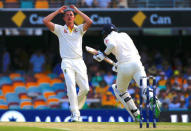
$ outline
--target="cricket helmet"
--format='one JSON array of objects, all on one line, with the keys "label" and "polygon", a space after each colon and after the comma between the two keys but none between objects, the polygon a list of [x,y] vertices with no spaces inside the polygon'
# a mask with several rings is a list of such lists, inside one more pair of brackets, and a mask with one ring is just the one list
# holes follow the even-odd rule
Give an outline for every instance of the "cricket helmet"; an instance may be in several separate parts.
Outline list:
[{"label": "cricket helmet", "polygon": [[111,24],[105,24],[102,29],[102,32],[101,32],[103,36],[107,36],[109,34],[113,31],[118,31],[117,27],[115,25]]}]

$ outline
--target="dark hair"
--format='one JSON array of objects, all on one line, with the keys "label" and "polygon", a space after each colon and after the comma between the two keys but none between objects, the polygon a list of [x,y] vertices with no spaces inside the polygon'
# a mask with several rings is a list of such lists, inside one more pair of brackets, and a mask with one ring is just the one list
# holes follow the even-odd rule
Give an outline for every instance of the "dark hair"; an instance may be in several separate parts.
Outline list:
[{"label": "dark hair", "polygon": [[75,16],[75,13],[73,9],[69,8],[68,8],[64,10],[63,17],[65,16],[66,12],[71,11],[74,13]]}]

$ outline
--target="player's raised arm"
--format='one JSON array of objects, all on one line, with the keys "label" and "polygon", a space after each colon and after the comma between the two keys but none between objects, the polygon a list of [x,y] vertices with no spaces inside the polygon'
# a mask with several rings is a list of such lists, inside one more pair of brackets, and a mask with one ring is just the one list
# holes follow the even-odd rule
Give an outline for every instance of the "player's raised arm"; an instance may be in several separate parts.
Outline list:
[{"label": "player's raised arm", "polygon": [[79,10],[76,6],[72,5],[69,7],[75,10],[73,11],[78,14],[83,18],[85,22],[83,27],[83,31],[87,31],[87,30],[91,25],[93,23],[91,19],[85,14]]},{"label": "player's raised arm", "polygon": [[60,13],[64,13],[64,11],[67,7],[68,6],[63,6],[54,12],[50,14],[43,19],[43,23],[48,27],[50,31],[54,31],[54,23],[50,21],[54,18],[54,17]]}]

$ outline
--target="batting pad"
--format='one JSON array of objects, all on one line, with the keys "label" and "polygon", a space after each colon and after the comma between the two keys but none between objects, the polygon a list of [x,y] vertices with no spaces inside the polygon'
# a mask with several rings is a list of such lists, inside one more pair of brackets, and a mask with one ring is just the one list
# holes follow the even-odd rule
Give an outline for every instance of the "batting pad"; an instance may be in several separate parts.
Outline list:
[{"label": "batting pad", "polygon": [[126,105],[128,104],[124,101],[125,100],[120,97],[120,93],[118,89],[116,88],[116,84],[113,84],[112,87],[114,91],[114,93],[116,97],[124,106],[129,113],[135,122],[135,120],[136,120],[133,114],[132,113],[130,108],[128,108],[130,107]]}]

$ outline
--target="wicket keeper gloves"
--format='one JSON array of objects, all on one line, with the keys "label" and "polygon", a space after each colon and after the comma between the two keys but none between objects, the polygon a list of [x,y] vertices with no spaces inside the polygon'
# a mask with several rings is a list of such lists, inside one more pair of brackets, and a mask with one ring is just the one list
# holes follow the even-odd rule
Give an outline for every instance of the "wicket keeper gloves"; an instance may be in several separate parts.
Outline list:
[{"label": "wicket keeper gloves", "polygon": [[103,60],[104,60],[105,57],[103,53],[99,51],[98,50],[98,54],[93,56],[93,59],[98,60],[96,61],[101,62]]}]

